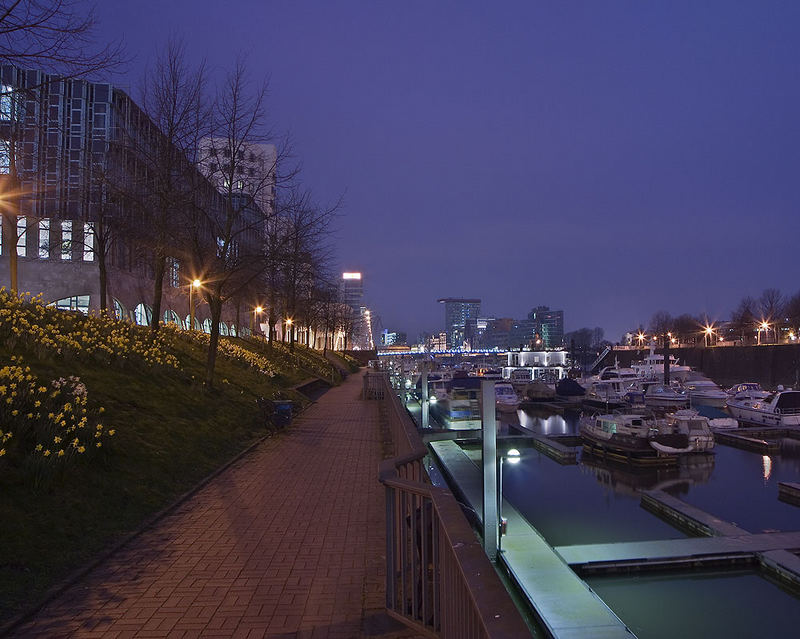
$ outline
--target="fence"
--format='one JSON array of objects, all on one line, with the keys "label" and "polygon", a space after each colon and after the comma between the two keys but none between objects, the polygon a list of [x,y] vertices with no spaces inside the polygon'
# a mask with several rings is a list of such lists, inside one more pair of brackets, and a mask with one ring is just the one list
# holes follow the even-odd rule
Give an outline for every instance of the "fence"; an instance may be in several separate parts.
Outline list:
[{"label": "fence", "polygon": [[500,639],[530,636],[530,632],[452,494],[445,489],[431,485],[422,461],[427,451],[418,434],[414,423],[391,388],[387,374],[367,372],[365,376],[365,390],[383,387],[381,395],[387,415],[396,457],[382,463],[379,477],[386,489],[386,555],[387,561],[386,606],[389,614],[425,634],[446,639]]}]

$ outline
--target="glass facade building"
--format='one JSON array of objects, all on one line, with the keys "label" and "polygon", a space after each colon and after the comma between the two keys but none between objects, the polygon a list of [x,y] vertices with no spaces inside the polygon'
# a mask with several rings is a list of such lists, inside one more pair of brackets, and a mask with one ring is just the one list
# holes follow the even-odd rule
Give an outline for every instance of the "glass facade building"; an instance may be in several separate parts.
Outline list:
[{"label": "glass facade building", "polygon": [[442,298],[437,301],[445,305],[445,330],[447,334],[447,349],[473,348],[473,342],[477,332],[477,321],[480,314],[481,299],[451,298]]}]

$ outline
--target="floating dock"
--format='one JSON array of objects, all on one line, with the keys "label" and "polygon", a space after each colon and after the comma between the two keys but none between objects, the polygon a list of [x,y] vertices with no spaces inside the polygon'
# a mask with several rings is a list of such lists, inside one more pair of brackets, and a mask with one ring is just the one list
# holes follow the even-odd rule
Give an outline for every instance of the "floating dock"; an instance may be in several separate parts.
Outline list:
[{"label": "floating dock", "polygon": [[[502,550],[497,561],[502,561],[512,578],[527,598],[539,619],[552,637],[563,639],[576,639],[580,637],[589,637],[601,639],[631,639],[635,636],[613,612],[561,558],[546,541],[507,501],[503,500],[501,511],[507,522],[508,534],[501,538]],[[431,449],[462,500],[468,505],[477,521],[481,519],[483,494],[481,470],[455,442],[442,441],[429,444]]]},{"label": "floating dock", "polygon": [[780,500],[791,504],[800,506],[800,484],[791,482],[778,482],[778,488],[779,492],[778,497]]},{"label": "floating dock", "polygon": [[754,436],[740,434],[740,431],[724,431],[718,430],[714,432],[715,442],[749,451],[768,455],[777,454],[780,450],[780,442],[761,439]]},{"label": "floating dock", "polygon": [[743,566],[756,567],[788,588],[796,591],[800,591],[800,559],[793,553],[800,550],[800,532],[780,532],[752,534],[743,529],[660,491],[643,493],[641,501],[642,506],[681,528],[705,536],[697,538],[564,546],[555,549],[566,563],[581,574],[687,569],[716,566]]}]

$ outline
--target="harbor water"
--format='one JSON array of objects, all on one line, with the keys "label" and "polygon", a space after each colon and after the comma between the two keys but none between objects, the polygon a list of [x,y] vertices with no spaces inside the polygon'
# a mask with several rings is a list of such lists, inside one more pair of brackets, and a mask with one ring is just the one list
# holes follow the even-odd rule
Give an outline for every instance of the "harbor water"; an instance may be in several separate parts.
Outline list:
[{"label": "harbor water", "polygon": [[[776,531],[800,531],[800,508],[778,500],[778,481],[800,481],[800,441],[784,440],[779,454],[767,456],[717,444],[713,454],[687,457],[676,467],[637,469],[579,454],[577,464],[562,465],[532,447],[520,447],[520,463],[503,465],[503,496],[554,546],[684,538],[688,535],[640,506],[641,491],[660,490],[752,533]],[[800,597],[779,587],[756,571],[733,569],[709,571],[683,570],[665,573],[645,573],[590,577],[585,580],[640,639],[660,637],[800,637]],[[552,414],[542,411],[521,411],[500,419],[500,434],[536,433],[551,436],[577,436],[579,413]],[[479,446],[463,446],[470,457],[480,459]]]}]

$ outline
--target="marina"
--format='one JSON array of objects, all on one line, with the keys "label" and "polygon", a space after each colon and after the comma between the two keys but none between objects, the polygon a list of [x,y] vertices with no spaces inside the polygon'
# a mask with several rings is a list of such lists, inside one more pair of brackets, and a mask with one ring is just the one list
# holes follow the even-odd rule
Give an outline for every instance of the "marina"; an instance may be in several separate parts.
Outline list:
[{"label": "marina", "polygon": [[[562,595],[553,594],[558,580],[543,590],[542,574],[533,569],[559,561],[583,582],[621,625],[604,626],[603,630],[642,637],[672,636],[658,633],[658,619],[667,628],[681,627],[655,615],[643,620],[614,596],[644,579],[655,590],[679,583],[691,589],[705,581],[720,582],[733,598],[754,592],[784,601],[783,609],[766,624],[773,629],[771,636],[784,636],[800,616],[800,524],[800,485],[796,483],[800,466],[800,433],[796,428],[739,425],[716,406],[668,412],[674,422],[697,420],[713,427],[712,451],[668,456],[655,465],[641,464],[587,447],[580,426],[580,408],[558,400],[522,404],[515,413],[497,412],[500,452],[514,446],[522,452],[518,463],[502,465],[502,512],[507,532],[501,539],[500,560],[552,636],[559,636],[560,613],[547,608],[553,597],[563,597],[560,606],[571,605],[575,590],[561,583]],[[456,437],[429,444],[434,460],[478,527],[481,519],[480,431],[472,429],[469,441]],[[721,633],[754,626],[755,620],[745,607],[717,625]],[[698,590],[696,595],[716,599],[720,594]],[[548,625],[548,615],[553,615],[554,625]],[[582,636],[597,636],[587,630]]]}]

